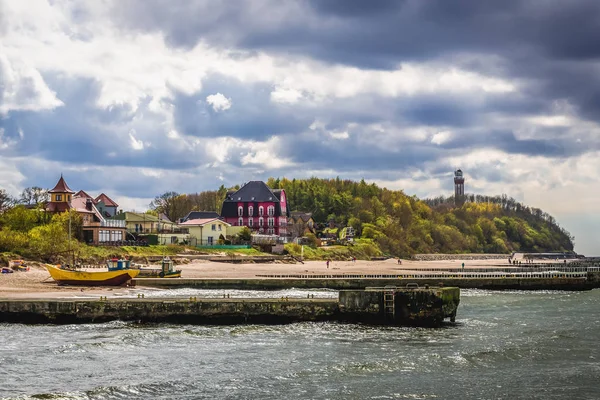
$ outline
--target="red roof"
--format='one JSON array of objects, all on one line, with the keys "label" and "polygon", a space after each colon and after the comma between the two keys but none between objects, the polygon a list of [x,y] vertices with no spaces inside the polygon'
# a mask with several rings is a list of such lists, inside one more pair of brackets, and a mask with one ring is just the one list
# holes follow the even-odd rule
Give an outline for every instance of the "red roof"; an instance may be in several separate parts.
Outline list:
[{"label": "red roof", "polygon": [[85,213],[94,214],[100,222],[104,219],[101,215],[98,210],[92,202],[91,206],[89,210],[87,208],[87,199],[83,197],[74,197],[71,201],[71,207],[76,211],[80,213]]},{"label": "red roof", "polygon": [[94,200],[97,202],[101,201],[106,205],[104,206],[113,207],[118,207],[118,204],[116,203],[106,195],[103,193],[102,193]]},{"label": "red roof", "polygon": [[61,213],[66,211],[70,209],[71,208],[69,203],[67,202],[48,202],[46,206],[46,210],[50,212],[56,212]]},{"label": "red roof", "polygon": [[72,191],[66,183],[61,173],[61,176],[59,180],[53,189],[50,190],[49,193],[74,193],[76,192]]},{"label": "red roof", "polygon": [[80,190],[72,197],[80,197],[93,199],[93,197],[89,195],[89,194],[82,190]]}]

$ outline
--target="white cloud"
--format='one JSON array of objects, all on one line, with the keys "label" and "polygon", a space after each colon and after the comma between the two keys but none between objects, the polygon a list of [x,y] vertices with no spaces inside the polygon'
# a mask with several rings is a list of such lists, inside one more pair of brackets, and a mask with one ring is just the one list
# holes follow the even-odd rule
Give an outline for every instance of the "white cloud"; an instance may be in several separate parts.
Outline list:
[{"label": "white cloud", "polygon": [[4,50],[2,45],[0,45],[0,117],[6,114],[10,111],[37,111],[54,108],[63,105],[54,92],[48,88],[40,74],[36,69],[25,63],[17,61],[11,62],[3,52]]},{"label": "white cloud", "polygon": [[292,104],[296,103],[303,97],[301,92],[299,90],[288,88],[278,87],[270,93],[270,98],[272,102],[279,103],[283,103]]},{"label": "white cloud", "polygon": [[435,133],[431,139],[431,143],[438,145],[441,145],[449,141],[452,137],[452,133],[449,131],[443,131]]},{"label": "white cloud", "polygon": [[344,140],[349,138],[349,135],[347,131],[338,132],[330,131],[329,134],[332,138],[340,140]]},{"label": "white cloud", "polygon": [[143,150],[144,148],[144,143],[140,140],[136,139],[135,134],[135,130],[134,132],[133,130],[129,132],[130,143],[130,147],[135,150]]},{"label": "white cloud", "polygon": [[215,93],[217,94],[210,95],[206,97],[206,101],[210,104],[215,112],[224,111],[232,107],[232,102],[230,98],[226,98],[223,94],[219,93]]},{"label": "white cloud", "polygon": [[292,166],[294,164],[289,160],[282,158],[277,155],[278,151],[277,150],[280,145],[280,139],[275,137],[274,137],[265,142],[255,142],[245,143],[243,147],[250,147],[241,158],[242,165],[252,165],[269,169],[275,169]]}]

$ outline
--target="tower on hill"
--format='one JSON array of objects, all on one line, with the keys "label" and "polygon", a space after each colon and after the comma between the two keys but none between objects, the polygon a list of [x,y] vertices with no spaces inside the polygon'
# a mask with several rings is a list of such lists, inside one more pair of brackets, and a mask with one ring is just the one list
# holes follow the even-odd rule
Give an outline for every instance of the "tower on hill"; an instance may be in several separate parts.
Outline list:
[{"label": "tower on hill", "polygon": [[461,169],[457,169],[454,173],[455,199],[455,204],[458,205],[462,204],[464,200],[464,181],[465,181],[462,170]]}]

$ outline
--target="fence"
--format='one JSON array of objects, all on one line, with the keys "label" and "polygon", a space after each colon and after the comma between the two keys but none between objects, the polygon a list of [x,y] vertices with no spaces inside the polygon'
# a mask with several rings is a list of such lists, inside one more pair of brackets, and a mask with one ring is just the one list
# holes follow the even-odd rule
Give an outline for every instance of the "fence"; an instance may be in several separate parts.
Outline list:
[{"label": "fence", "polygon": [[196,248],[203,249],[247,249],[251,248],[251,246],[246,244],[236,245],[222,245],[218,244],[210,245],[206,244],[208,245],[197,245]]},{"label": "fence", "polygon": [[281,275],[256,275],[257,277],[268,278],[314,279],[427,279],[465,279],[478,278],[495,279],[518,278],[578,278],[587,279],[587,273],[583,272],[568,272],[546,271],[545,272],[517,273],[504,273],[500,272],[494,273],[467,273],[425,274],[421,273],[401,274],[317,274],[313,275],[303,274]]}]

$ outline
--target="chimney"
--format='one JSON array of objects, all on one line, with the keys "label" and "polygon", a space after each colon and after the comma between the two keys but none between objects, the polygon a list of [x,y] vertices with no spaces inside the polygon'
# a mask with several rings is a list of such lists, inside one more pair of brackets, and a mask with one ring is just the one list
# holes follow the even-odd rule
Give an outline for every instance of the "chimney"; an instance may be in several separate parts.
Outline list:
[{"label": "chimney", "polygon": [[86,209],[89,211],[93,210],[92,209],[92,199],[88,198],[86,200]]}]

